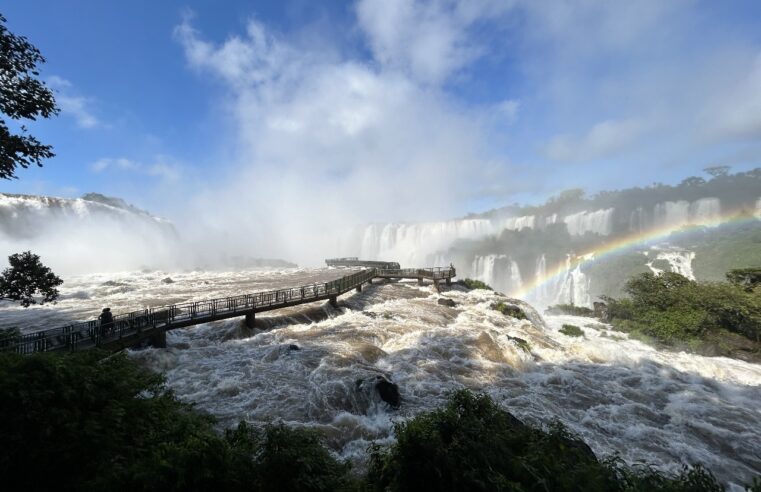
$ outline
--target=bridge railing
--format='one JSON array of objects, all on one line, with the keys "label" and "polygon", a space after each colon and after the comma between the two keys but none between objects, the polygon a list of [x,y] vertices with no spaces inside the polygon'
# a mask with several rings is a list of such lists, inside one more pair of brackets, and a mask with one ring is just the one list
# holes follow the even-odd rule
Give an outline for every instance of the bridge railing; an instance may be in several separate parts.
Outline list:
[{"label": "bridge railing", "polygon": [[140,310],[114,316],[113,322],[104,324],[97,320],[73,323],[66,326],[19,335],[9,336],[0,339],[0,351],[12,351],[23,354],[57,350],[73,351],[100,345],[158,329],[167,329],[177,325],[200,323],[266,309],[297,304],[339,295],[368,281],[377,276],[392,277],[423,278],[437,280],[451,278],[456,274],[453,267],[439,268],[409,269],[391,268],[370,268],[324,283],[255,293],[216,299],[197,301]]},{"label": "bridge railing", "polygon": [[378,269],[378,275],[392,277],[423,278],[437,280],[455,277],[455,272],[454,268],[448,267],[438,267],[434,268],[419,268],[397,269]]},{"label": "bridge railing", "polygon": [[181,324],[196,320],[200,323],[205,319],[211,321],[220,317],[231,316],[274,307],[307,302],[334,295],[339,295],[376,277],[376,269],[368,269],[329,282],[208,300],[190,302],[135,311],[114,316],[113,322],[104,324],[97,320],[75,323],[62,327],[39,331],[0,339],[0,351],[11,351],[23,354],[57,350],[66,350],[73,351],[100,345],[159,328],[169,328],[173,325]]}]

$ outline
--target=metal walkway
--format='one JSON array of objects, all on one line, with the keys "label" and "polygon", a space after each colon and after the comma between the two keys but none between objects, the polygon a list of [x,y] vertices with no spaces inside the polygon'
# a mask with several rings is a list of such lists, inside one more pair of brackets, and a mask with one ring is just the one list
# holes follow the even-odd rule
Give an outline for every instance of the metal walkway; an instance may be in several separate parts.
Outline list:
[{"label": "metal walkway", "polygon": [[373,262],[361,262],[354,258],[350,260],[359,263],[379,263],[398,267],[384,269],[371,267],[329,282],[223,298],[185,303],[141,310],[114,316],[113,323],[103,324],[98,320],[76,323],[61,327],[0,339],[0,351],[10,351],[24,354],[53,351],[75,351],[98,347],[110,350],[118,350],[136,345],[145,340],[151,341],[154,345],[165,346],[165,335],[167,330],[236,317],[245,316],[247,326],[253,327],[256,313],[325,300],[336,306],[337,297],[353,289],[360,291],[363,284],[372,282],[374,278],[396,279],[403,278],[417,278],[420,284],[425,279],[432,280],[437,288],[441,280],[449,284],[456,273],[454,268],[399,269],[397,263]]}]

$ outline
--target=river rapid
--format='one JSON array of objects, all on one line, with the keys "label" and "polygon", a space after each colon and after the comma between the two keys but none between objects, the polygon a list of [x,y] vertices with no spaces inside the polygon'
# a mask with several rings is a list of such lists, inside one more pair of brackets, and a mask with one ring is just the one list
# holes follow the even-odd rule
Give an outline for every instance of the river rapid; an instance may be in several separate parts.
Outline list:
[{"label": "river rapid", "polygon": [[[516,416],[529,423],[546,425],[556,418],[582,437],[601,458],[617,453],[628,463],[647,462],[675,472],[684,463],[702,463],[734,490],[761,473],[761,366],[737,360],[655,350],[592,319],[567,316],[544,316],[544,322],[534,323],[509,318],[489,307],[503,297],[486,290],[467,291],[458,286],[438,293],[429,285],[419,286],[414,282],[377,282],[358,293],[351,292],[339,298],[338,309],[321,302],[257,315],[257,329],[249,331],[239,318],[170,331],[167,349],[132,350],[129,355],[166,375],[168,385],[180,398],[216,416],[223,428],[244,420],[257,423],[278,422],[321,429],[336,453],[362,467],[370,442],[391,443],[393,423],[441,405],[451,390],[465,388],[486,392]],[[22,309],[4,302],[0,307],[0,327],[21,326],[26,330],[94,318],[106,306],[119,313],[152,305],[198,300],[329,280],[347,273],[339,269],[291,269],[232,272],[130,272],[66,278],[59,304]],[[381,400],[370,383],[379,374],[398,384],[403,404],[396,411]],[[584,337],[570,337],[558,332],[564,322],[581,326]],[[441,296],[455,300],[455,308],[437,304]]]}]

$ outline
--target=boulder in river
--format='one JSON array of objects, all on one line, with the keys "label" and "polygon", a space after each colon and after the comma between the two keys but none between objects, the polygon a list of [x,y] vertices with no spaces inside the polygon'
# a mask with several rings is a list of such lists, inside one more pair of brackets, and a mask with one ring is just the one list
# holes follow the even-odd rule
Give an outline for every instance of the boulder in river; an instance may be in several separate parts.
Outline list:
[{"label": "boulder in river", "polygon": [[393,408],[399,408],[401,401],[398,385],[389,380],[385,375],[377,374],[367,378],[356,380],[356,388],[366,395],[368,390],[373,391],[386,403]]},{"label": "boulder in river", "polygon": [[401,404],[401,400],[399,392],[398,385],[390,381],[383,377],[379,377],[377,382],[375,384],[375,388],[382,400],[384,401],[394,408],[398,408]]},{"label": "boulder in river", "polygon": [[174,281],[171,277],[167,277],[163,279],[160,281],[164,284],[170,284],[174,283]]},{"label": "boulder in river", "polygon": [[447,298],[439,298],[437,302],[439,306],[440,305],[441,305],[454,308],[457,305],[454,300]]}]

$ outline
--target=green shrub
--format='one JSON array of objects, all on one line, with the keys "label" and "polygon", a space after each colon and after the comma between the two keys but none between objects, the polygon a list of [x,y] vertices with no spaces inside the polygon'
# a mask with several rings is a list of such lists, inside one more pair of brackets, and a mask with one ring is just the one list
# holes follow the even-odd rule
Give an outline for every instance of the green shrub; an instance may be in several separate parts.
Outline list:
[{"label": "green shrub", "polygon": [[491,286],[481,281],[468,278],[458,281],[459,284],[463,285],[469,289],[480,289],[493,290]]},{"label": "green shrub", "polygon": [[[0,434],[4,438],[0,450],[0,469],[6,490],[333,490],[341,489],[346,482],[346,466],[331,457],[314,433],[274,426],[258,432],[244,425],[222,437],[214,428],[214,420],[180,402],[164,386],[162,377],[142,368],[126,356],[117,355],[102,359],[104,354],[92,351],[72,355],[40,354],[25,356],[0,353]],[[273,483],[272,469],[283,474]],[[20,470],[41,470],[45,473],[19,473]]]},{"label": "green shrub", "polygon": [[719,333],[723,330],[737,333],[757,343],[761,342],[761,296],[739,284],[723,282],[695,282],[675,273],[665,272],[658,275],[647,273],[634,277],[627,282],[625,290],[629,295],[628,299],[604,299],[608,304],[608,311],[612,324],[622,331],[637,332],[653,338],[659,342],[671,345],[684,342],[691,346],[700,346],[699,341]]},{"label": "green shrub", "polygon": [[444,408],[421,414],[410,420],[395,425],[396,442],[388,448],[372,447],[367,479],[370,490],[412,491],[433,490],[505,491],[512,490],[611,490],[616,481],[614,473],[599,463],[586,445],[568,435],[564,428],[558,424],[546,432],[527,426],[493,402],[488,396],[478,395],[462,390],[453,394]]},{"label": "green shrub", "polygon": [[21,334],[19,329],[15,327],[9,328],[0,328],[0,350],[5,348],[12,347],[16,345],[17,341]]},{"label": "green shrub", "polygon": [[752,268],[734,269],[726,273],[726,277],[729,282],[739,286],[748,291],[751,291],[758,286],[761,285],[761,267]]},{"label": "green shrub", "polygon": [[711,473],[699,466],[692,468],[686,467],[676,476],[664,475],[646,466],[630,468],[617,456],[600,462],[585,443],[572,435],[558,422],[543,430],[526,425],[484,395],[476,395],[464,389],[452,394],[443,408],[420,414],[408,421],[395,425],[396,442],[388,447],[372,446],[366,484],[366,490],[389,491],[445,490],[450,491],[555,491],[710,492],[724,490]]},{"label": "green shrub", "polygon": [[524,320],[528,319],[526,315],[522,309],[517,306],[507,304],[503,302],[499,302],[489,306],[493,309],[496,310],[504,315],[512,317],[517,319]]},{"label": "green shrub", "polygon": [[583,336],[584,334],[581,328],[575,325],[567,324],[563,324],[559,331],[564,334],[568,336],[577,337]]}]

